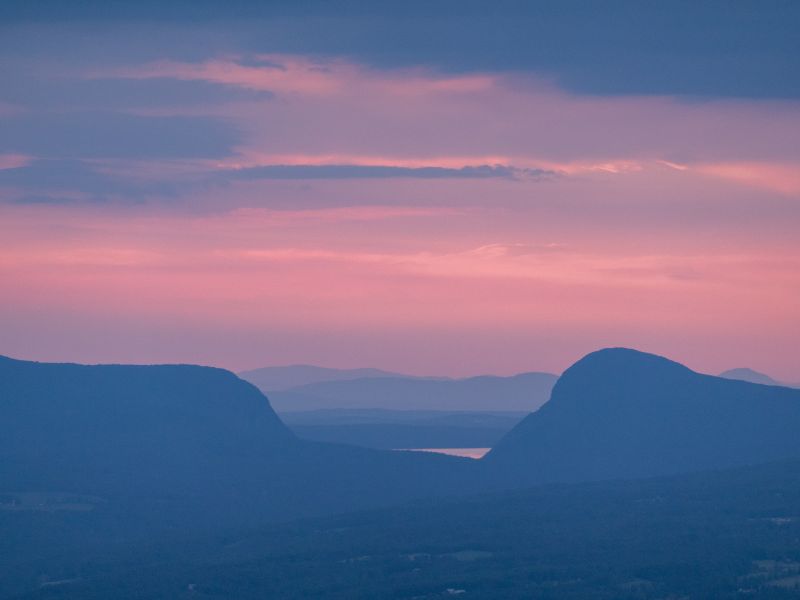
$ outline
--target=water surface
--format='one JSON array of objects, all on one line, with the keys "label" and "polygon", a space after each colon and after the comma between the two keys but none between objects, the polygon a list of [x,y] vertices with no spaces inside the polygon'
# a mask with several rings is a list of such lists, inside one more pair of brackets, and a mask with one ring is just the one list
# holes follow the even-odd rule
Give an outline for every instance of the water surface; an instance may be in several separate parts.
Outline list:
[{"label": "water surface", "polygon": [[491,448],[407,448],[398,450],[439,453],[448,455],[465,457],[474,459],[478,459],[484,456]]}]

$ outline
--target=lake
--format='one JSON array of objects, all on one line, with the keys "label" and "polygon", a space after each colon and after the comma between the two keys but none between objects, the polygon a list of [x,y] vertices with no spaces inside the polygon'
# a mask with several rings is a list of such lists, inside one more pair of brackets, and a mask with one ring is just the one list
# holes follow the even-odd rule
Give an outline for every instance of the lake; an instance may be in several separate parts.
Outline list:
[{"label": "lake", "polygon": [[426,452],[439,453],[448,455],[465,457],[475,459],[481,458],[492,448],[406,448],[402,449],[397,449],[403,451]]}]

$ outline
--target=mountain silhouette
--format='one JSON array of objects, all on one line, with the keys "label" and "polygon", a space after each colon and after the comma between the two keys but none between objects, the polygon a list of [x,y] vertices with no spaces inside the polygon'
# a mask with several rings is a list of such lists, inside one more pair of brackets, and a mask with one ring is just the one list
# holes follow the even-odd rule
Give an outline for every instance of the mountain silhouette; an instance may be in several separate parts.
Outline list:
[{"label": "mountain silhouette", "polygon": [[258,388],[225,370],[194,366],[144,366],[52,364],[0,358],[0,492],[73,493],[100,497],[107,501],[107,510],[126,506],[125,522],[171,527],[190,526],[194,529],[336,512],[394,503],[418,497],[451,493],[470,479],[466,471],[475,467],[470,460],[421,453],[380,451],[363,448],[301,441],[282,423]]},{"label": "mountain silhouette", "polygon": [[699,374],[676,362],[654,355],[622,348],[612,348],[591,353],[566,370],[555,386],[550,400],[536,412],[528,416],[509,432],[482,461],[496,473],[516,482],[571,481],[652,476],[757,463],[800,456],[800,390],[762,385]]},{"label": "mountain silhouette", "polygon": [[719,374],[719,377],[729,379],[745,381],[758,384],[780,386],[784,384],[763,373],[754,370],[749,368],[735,368],[723,372]]},{"label": "mountain silhouette", "polygon": [[290,365],[282,366],[266,367],[240,372],[239,376],[255,385],[265,393],[283,390],[304,385],[321,382],[369,378],[396,377],[412,377],[372,368],[344,369],[338,369],[328,368],[311,365]]},{"label": "mountain silhouette", "polygon": [[[154,366],[51,364],[0,358],[0,454],[14,458],[2,462],[3,479],[23,487],[46,484],[60,489],[79,488],[85,493],[102,479],[104,486],[123,485],[134,473],[141,483],[194,477],[235,452],[238,460],[243,461],[297,444],[297,440],[276,415],[265,398],[254,386],[221,369],[184,365]],[[231,440],[237,441],[235,451],[231,446]]]},{"label": "mountain silhouette", "polygon": [[547,401],[558,376],[547,373],[531,372],[508,377],[492,376],[481,376],[451,380],[397,377],[365,378],[341,381],[320,382],[271,393],[270,398],[277,412],[301,411],[327,409],[357,409],[376,408],[396,410],[463,411],[533,411]]}]

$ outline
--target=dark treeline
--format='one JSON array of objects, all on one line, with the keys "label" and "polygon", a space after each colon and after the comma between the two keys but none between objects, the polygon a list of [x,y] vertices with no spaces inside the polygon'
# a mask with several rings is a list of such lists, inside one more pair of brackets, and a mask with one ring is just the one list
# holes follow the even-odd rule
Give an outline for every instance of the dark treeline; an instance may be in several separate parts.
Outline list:
[{"label": "dark treeline", "polygon": [[740,469],[650,480],[543,486],[532,490],[476,497],[469,500],[418,503],[398,508],[304,521],[259,530],[149,545],[136,552],[100,558],[62,576],[73,581],[42,586],[38,591],[20,596],[26,600],[66,598],[83,600],[151,598],[255,599],[272,598],[475,598],[610,599],[689,598],[796,598],[800,593],[800,461]]}]

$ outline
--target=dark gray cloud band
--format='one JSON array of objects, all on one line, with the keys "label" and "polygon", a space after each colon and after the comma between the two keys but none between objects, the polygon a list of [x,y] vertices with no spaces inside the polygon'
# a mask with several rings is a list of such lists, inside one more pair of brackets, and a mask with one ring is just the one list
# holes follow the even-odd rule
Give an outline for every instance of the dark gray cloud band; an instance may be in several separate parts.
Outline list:
[{"label": "dark gray cloud band", "polygon": [[97,202],[103,202],[114,199],[126,202],[138,202],[148,197],[174,197],[181,188],[174,182],[165,181],[155,182],[145,182],[137,179],[103,171],[98,166],[86,161],[71,159],[40,159],[21,167],[0,170],[0,186],[7,186],[20,191],[6,200],[12,203],[33,204],[62,204],[75,202],[69,194],[73,193],[86,200]]},{"label": "dark gray cloud band", "polygon": [[240,141],[240,131],[227,120],[211,117],[177,116],[146,116],[115,112],[93,111],[95,112],[29,113],[0,119],[0,153],[18,153],[54,159],[120,158],[137,159],[220,158],[232,155],[234,146]]},{"label": "dark gray cloud band", "polygon": [[[572,91],[594,94],[657,94],[719,97],[800,98],[800,79],[797,75],[797,58],[800,54],[800,3],[784,0],[697,0],[588,2],[584,0],[408,0],[404,2],[372,0],[293,0],[265,2],[246,0],[193,0],[121,2],[102,0],[37,0],[11,1],[0,4],[0,22],[9,25],[63,24],[71,28],[88,23],[122,24],[123,36],[136,23],[150,32],[161,30],[160,34],[113,44],[107,49],[119,59],[154,54],[164,57],[213,55],[221,50],[337,55],[380,66],[430,65],[448,71],[526,71],[551,76]],[[8,52],[47,50],[48,42],[37,37],[31,47],[21,46],[18,39],[0,50]],[[184,44],[187,23],[204,30],[205,43]]]},{"label": "dark gray cloud band", "polygon": [[73,78],[42,73],[26,73],[21,68],[17,70],[3,70],[4,84],[0,90],[0,102],[24,107],[28,110],[47,111],[100,111],[104,112],[140,109],[212,106],[239,101],[263,101],[274,97],[270,92],[197,80],[179,80],[171,78],[152,78],[142,79],[120,78]]},{"label": "dark gray cloud band", "polygon": [[8,186],[18,190],[17,194],[5,200],[13,203],[36,204],[62,204],[76,202],[66,193],[73,193],[85,200],[96,202],[140,202],[146,199],[174,199],[194,189],[225,186],[237,181],[278,180],[310,181],[314,180],[391,179],[395,178],[432,180],[453,179],[494,179],[525,180],[549,178],[557,174],[551,171],[495,165],[481,165],[458,168],[342,165],[273,165],[234,170],[199,172],[179,180],[150,181],[109,171],[91,161],[75,159],[38,159],[25,166],[0,170],[0,186]]}]

